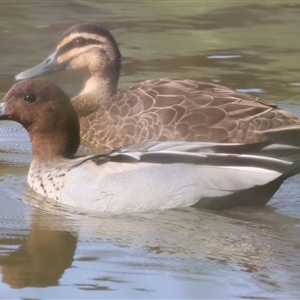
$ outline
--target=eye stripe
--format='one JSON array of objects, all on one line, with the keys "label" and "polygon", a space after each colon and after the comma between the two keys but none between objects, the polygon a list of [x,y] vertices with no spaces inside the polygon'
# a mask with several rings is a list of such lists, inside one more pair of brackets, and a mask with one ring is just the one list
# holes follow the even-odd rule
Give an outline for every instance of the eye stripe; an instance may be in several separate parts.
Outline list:
[{"label": "eye stripe", "polygon": [[60,45],[65,45],[70,42],[77,38],[84,38],[85,40],[92,39],[104,42],[113,38],[105,35],[93,34],[85,32],[75,32],[77,33],[72,33],[61,38],[57,46],[60,47]]},{"label": "eye stripe", "polygon": [[[73,43],[77,38],[77,37],[73,39],[73,40],[59,48],[58,49],[57,53],[57,57],[69,51],[74,48],[76,48]],[[104,43],[98,40],[92,39],[83,39],[85,40],[85,44],[81,47],[77,47],[80,48],[82,48],[91,45],[103,45]]]}]

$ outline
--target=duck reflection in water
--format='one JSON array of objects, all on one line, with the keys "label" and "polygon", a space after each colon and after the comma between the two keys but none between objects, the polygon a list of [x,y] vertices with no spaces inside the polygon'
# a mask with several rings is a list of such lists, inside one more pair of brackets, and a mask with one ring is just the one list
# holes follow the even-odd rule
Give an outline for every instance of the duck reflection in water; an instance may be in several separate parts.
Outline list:
[{"label": "duck reflection in water", "polygon": [[[77,236],[69,231],[62,229],[62,220],[58,215],[44,214],[41,217],[41,211],[34,210],[32,217],[29,237],[23,245],[16,251],[5,257],[0,257],[0,264],[2,267],[2,280],[13,288],[36,287],[45,287],[54,285],[58,285],[58,282],[65,270],[71,266],[77,243]],[[49,228],[45,223],[52,224]]]},{"label": "duck reflection in water", "polygon": [[[300,223],[298,219],[282,215],[270,207],[256,208],[217,212],[206,212],[192,208],[144,213],[109,215],[85,215],[66,210],[50,202],[46,204],[28,190],[24,202],[34,207],[28,239],[18,249],[7,256],[0,258],[2,281],[13,288],[57,286],[64,273],[68,268],[72,277],[71,285],[84,289],[105,290],[121,290],[129,279],[136,283],[136,276],[147,281],[149,271],[160,274],[163,269],[171,278],[185,275],[189,266],[188,274],[204,280],[222,275],[229,276],[232,266],[235,274],[239,270],[247,270],[247,279],[250,272],[252,279],[264,284],[268,280],[272,289],[274,283],[272,269],[281,267],[286,270],[294,268],[294,263],[286,253],[294,257],[297,250],[297,243],[291,243],[291,236],[297,236],[299,227],[293,225]],[[79,263],[81,275],[78,279],[75,275]],[[78,248],[77,258],[73,258],[77,247]],[[275,248],[269,247],[276,244]]]}]

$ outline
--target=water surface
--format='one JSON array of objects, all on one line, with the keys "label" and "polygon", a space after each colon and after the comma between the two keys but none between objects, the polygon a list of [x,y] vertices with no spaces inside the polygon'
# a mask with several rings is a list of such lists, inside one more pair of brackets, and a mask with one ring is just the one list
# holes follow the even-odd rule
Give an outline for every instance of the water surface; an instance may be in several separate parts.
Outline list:
[{"label": "water surface", "polygon": [[[299,175],[289,179],[264,208],[241,208],[220,212],[198,210],[193,208],[124,215],[92,215],[74,211],[68,207],[60,207],[50,202],[43,202],[26,187],[26,177],[31,156],[31,149],[27,133],[19,125],[9,122],[1,122],[0,130],[0,298],[171,298],[272,298],[298,298],[300,293],[300,220]],[[72,25],[79,22],[97,22],[112,32],[119,44],[124,58],[120,88],[150,78],[173,76],[217,83],[270,100],[300,116],[299,50],[300,6],[296,1],[191,2],[161,1],[119,2],[100,3],[95,1],[60,1],[20,2],[10,1],[1,4],[0,17],[0,98],[13,83],[13,75],[38,63],[51,53],[60,34]],[[80,90],[81,77],[66,73],[47,76],[71,95]]]}]

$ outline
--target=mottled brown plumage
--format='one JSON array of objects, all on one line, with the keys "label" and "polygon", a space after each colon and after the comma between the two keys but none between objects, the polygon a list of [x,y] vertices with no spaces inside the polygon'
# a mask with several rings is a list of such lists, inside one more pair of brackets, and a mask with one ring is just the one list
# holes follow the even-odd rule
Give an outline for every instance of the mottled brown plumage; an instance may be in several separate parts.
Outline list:
[{"label": "mottled brown plumage", "polygon": [[[224,87],[211,84],[187,80],[165,78],[147,81],[122,91],[104,106],[100,106],[97,110],[80,117],[81,129],[81,137],[91,145],[98,145],[105,146],[110,149],[124,145],[153,140],[162,140],[229,142],[250,143],[263,141],[269,138],[273,140],[276,136],[277,141],[299,145],[299,138],[289,140],[294,131],[298,131],[299,119],[288,112],[276,108],[276,106],[245,94],[238,93]],[[74,98],[72,102],[76,110],[81,111],[77,104],[85,104],[84,95]],[[168,90],[175,94],[170,98]],[[279,134],[282,128],[285,133]],[[285,138],[287,133],[289,137]]]},{"label": "mottled brown plumage", "polygon": [[117,86],[121,64],[121,57],[117,44],[111,34],[106,30],[94,24],[76,24],[62,35],[54,53],[41,64],[16,76],[17,80],[41,75],[65,69],[80,71],[84,77],[84,86],[82,92],[71,100],[79,116],[81,128],[81,139],[84,144],[103,150],[107,150],[125,145],[147,141],[160,140],[230,142],[251,143],[269,140],[273,142],[300,146],[300,119],[289,112],[280,109],[274,104],[249,95],[236,92],[228,88],[214,84],[185,79],[165,78],[143,81],[117,93]]}]

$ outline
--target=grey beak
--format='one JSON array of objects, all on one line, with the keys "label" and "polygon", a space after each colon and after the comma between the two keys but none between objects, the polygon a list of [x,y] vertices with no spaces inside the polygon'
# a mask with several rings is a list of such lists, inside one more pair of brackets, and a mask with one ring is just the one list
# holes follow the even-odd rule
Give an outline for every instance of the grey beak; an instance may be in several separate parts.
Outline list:
[{"label": "grey beak", "polygon": [[0,104],[0,119],[5,119],[6,117],[5,111],[6,105],[7,104],[3,102],[1,103]]},{"label": "grey beak", "polygon": [[27,70],[16,75],[15,78],[16,81],[26,79],[32,78],[52,73],[56,72],[66,67],[64,66],[66,65],[58,64],[56,60],[57,52],[55,51],[50,55],[41,63],[34,67]]}]

